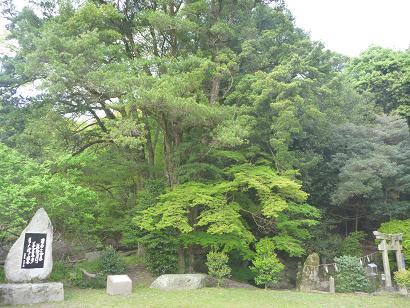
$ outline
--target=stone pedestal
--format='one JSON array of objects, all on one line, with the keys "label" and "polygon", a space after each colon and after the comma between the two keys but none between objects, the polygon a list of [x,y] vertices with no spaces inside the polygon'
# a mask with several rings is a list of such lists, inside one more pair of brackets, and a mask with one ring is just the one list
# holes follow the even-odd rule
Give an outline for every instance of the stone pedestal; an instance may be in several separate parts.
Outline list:
[{"label": "stone pedestal", "polygon": [[35,304],[36,303],[64,301],[64,292],[62,283],[20,283],[18,284],[4,284],[0,285],[0,306],[7,305]]},{"label": "stone pedestal", "polygon": [[132,282],[130,278],[126,275],[108,275],[107,278],[107,282],[106,293],[110,295],[130,295],[132,292]]}]

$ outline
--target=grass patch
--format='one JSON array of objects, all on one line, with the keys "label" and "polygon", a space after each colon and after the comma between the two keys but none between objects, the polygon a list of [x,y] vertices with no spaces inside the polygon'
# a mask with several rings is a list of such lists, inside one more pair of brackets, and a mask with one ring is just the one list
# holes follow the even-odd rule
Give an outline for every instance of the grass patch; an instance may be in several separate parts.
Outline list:
[{"label": "grass patch", "polygon": [[59,303],[54,303],[25,306],[20,307],[40,307],[45,308],[58,307],[75,308],[80,307],[84,308],[93,307],[194,307],[233,307],[237,308],[246,307],[304,307],[370,307],[374,308],[383,307],[410,307],[410,300],[399,295],[389,294],[377,296],[368,295],[340,294],[307,293],[292,291],[232,289],[228,289],[208,288],[196,290],[182,291],[166,291],[144,288],[134,288],[133,293],[129,296],[124,297],[120,296],[109,296],[105,294],[105,290],[77,289],[66,289],[66,301]]}]

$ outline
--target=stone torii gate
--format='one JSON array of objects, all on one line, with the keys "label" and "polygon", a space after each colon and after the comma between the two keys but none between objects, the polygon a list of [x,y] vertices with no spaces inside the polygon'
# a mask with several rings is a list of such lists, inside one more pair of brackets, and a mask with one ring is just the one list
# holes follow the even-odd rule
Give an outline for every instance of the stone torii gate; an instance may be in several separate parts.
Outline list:
[{"label": "stone torii gate", "polygon": [[396,234],[386,234],[376,231],[373,232],[377,240],[378,239],[382,241],[378,246],[378,251],[382,251],[382,255],[384,271],[386,284],[386,288],[388,289],[392,288],[392,283],[388,255],[388,250],[392,250],[396,251],[396,259],[398,270],[404,270],[405,266],[402,258],[403,258],[401,251],[403,246],[399,245],[403,235],[402,233]]}]

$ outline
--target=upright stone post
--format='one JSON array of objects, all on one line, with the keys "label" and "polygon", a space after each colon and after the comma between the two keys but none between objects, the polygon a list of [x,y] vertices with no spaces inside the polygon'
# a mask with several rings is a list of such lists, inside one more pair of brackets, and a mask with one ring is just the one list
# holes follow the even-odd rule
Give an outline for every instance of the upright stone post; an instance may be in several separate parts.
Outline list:
[{"label": "upright stone post", "polygon": [[385,239],[383,239],[381,243],[381,244],[378,245],[378,249],[382,251],[382,255],[383,263],[385,278],[385,286],[387,289],[391,289],[392,288],[392,284],[390,270],[388,255],[388,251],[387,244]]},{"label": "upright stone post", "polygon": [[402,247],[399,242],[400,241],[396,241],[395,245],[396,251],[396,259],[398,270],[405,270],[405,263],[404,265],[401,251]]},{"label": "upright stone post", "polygon": [[329,292],[331,293],[335,293],[335,280],[331,275],[329,278]]}]

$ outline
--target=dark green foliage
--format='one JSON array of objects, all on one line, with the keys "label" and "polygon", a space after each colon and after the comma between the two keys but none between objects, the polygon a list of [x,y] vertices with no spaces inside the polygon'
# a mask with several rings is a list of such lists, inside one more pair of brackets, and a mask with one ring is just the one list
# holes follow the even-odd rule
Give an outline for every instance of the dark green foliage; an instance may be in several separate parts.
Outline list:
[{"label": "dark green foliage", "polygon": [[144,245],[145,251],[145,259],[148,270],[154,275],[158,276],[164,274],[171,274],[177,272],[177,268],[178,262],[177,255],[178,243],[176,239],[172,233],[168,234],[158,234],[152,233],[145,236],[141,239],[141,243]]},{"label": "dark green foliage", "polygon": [[313,227],[311,231],[311,238],[307,241],[308,252],[311,253],[315,252],[319,254],[322,263],[328,263],[333,261],[336,256],[340,256],[341,254],[342,237],[335,231],[335,222],[328,218],[322,218],[321,223]]},{"label": "dark green foliage", "polygon": [[224,278],[229,278],[231,274],[231,269],[229,266],[229,256],[226,254],[222,252],[211,250],[207,255],[207,260],[206,264],[208,268],[208,273],[209,275],[217,280],[217,286],[219,287]]},{"label": "dark green foliage", "polygon": [[335,283],[336,291],[344,293],[353,292],[368,292],[372,291],[369,281],[366,276],[363,268],[359,261],[359,257],[349,256],[342,256],[334,259],[338,267],[338,270],[335,277]]},{"label": "dark green foliage", "polygon": [[365,239],[366,235],[364,232],[360,231],[358,232],[353,232],[351,233],[343,240],[341,248],[341,254],[347,256],[354,256],[359,257],[363,255],[363,249],[361,243],[364,239]]},{"label": "dark green foliage", "polygon": [[103,250],[99,259],[101,271],[100,272],[104,275],[110,275],[114,274],[115,275],[120,274],[124,272],[126,268],[125,263],[124,261],[116,250],[111,246],[110,246]]}]

